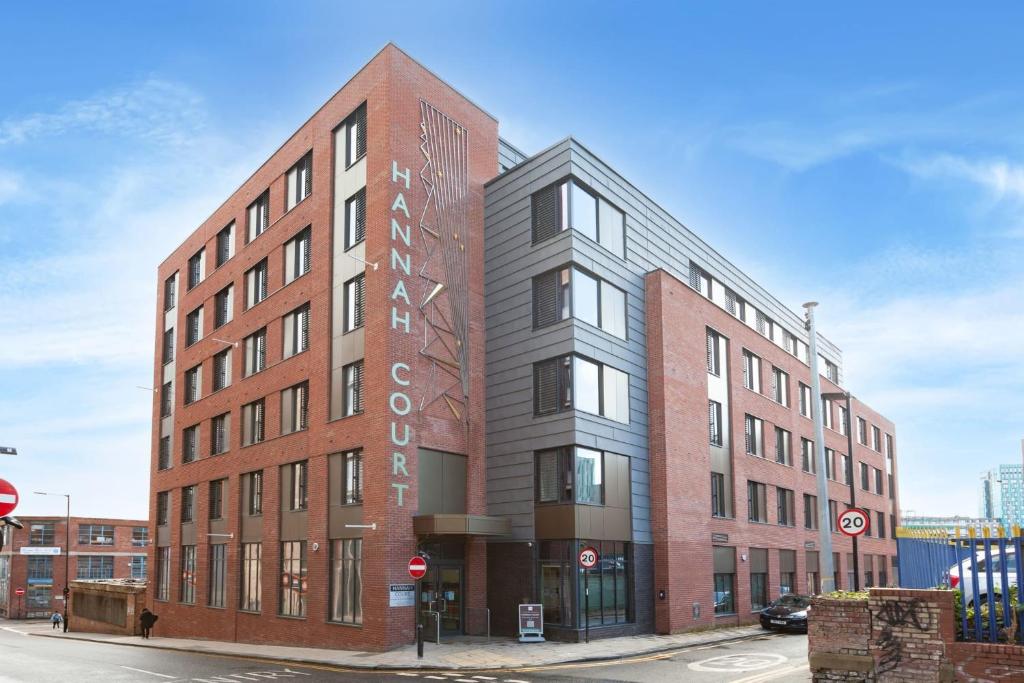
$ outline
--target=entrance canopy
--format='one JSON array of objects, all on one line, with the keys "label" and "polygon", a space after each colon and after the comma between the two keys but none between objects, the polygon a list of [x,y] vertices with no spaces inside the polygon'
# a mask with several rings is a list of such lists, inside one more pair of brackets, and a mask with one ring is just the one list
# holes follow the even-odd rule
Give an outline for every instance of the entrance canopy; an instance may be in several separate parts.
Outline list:
[{"label": "entrance canopy", "polygon": [[419,536],[475,536],[490,537],[511,535],[511,522],[508,518],[482,515],[456,514],[439,514],[416,515],[413,519],[414,532]]}]

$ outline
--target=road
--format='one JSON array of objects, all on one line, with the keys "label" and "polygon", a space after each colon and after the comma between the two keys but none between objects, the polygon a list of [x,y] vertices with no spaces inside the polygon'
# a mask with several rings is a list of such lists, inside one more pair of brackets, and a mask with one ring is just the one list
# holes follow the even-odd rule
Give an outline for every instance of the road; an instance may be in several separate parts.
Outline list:
[{"label": "road", "polygon": [[809,680],[806,664],[806,636],[776,635],[724,645],[707,646],[607,662],[493,672],[376,672],[347,670],[328,666],[290,665],[262,660],[141,648],[120,645],[29,636],[17,632],[14,626],[0,628],[0,683],[36,683],[40,681],[170,683],[228,683],[273,681],[399,683],[542,683],[580,681],[634,681],[648,683],[675,681],[750,683],[800,681]]}]

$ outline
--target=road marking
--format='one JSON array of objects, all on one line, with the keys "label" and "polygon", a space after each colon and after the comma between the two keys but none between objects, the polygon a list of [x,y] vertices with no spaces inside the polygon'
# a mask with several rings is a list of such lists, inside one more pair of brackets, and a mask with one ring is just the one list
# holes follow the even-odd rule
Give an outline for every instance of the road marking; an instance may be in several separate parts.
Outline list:
[{"label": "road marking", "polygon": [[762,683],[803,671],[809,671],[809,667],[808,663],[803,663],[798,665],[778,670],[760,673],[755,675],[733,681],[732,683]]},{"label": "road marking", "polygon": [[473,679],[469,679],[459,678],[460,679],[456,679],[456,683],[476,683]]},{"label": "road marking", "polygon": [[531,682],[527,681],[516,679],[504,679],[504,683],[529,683]]},{"label": "road marking", "polygon": [[119,665],[121,669],[122,668],[155,676],[163,678],[172,679],[179,678],[176,676],[168,675],[150,671],[127,666]]},{"label": "road marking", "polygon": [[788,658],[782,655],[771,653],[741,653],[720,656],[689,663],[688,668],[693,671],[708,672],[735,672],[739,673],[768,668],[783,664]]},{"label": "road marking", "polygon": [[12,632],[21,635],[25,636],[30,635],[26,632],[20,631],[16,629],[9,627],[0,627],[1,628],[6,631]]},{"label": "road marking", "polygon": [[417,677],[420,675],[416,673],[400,672],[399,672],[395,675],[407,677]]},{"label": "road marking", "polygon": [[446,677],[442,676],[430,675],[428,675],[424,678],[435,680],[447,680]]},{"label": "road marking", "polygon": [[474,675],[473,678],[481,680],[497,680],[495,679],[497,678],[488,676],[480,675]]}]

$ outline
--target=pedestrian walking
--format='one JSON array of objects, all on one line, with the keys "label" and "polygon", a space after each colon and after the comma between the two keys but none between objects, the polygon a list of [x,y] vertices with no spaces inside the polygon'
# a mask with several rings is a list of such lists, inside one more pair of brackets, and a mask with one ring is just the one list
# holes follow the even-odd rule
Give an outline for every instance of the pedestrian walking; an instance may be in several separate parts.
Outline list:
[{"label": "pedestrian walking", "polygon": [[142,629],[142,637],[145,639],[149,639],[151,630],[158,618],[157,615],[148,610],[148,608],[144,608],[140,614],[140,622]]},{"label": "pedestrian walking", "polygon": [[50,618],[52,625],[52,630],[57,629],[62,625],[63,619],[59,611],[55,611]]}]

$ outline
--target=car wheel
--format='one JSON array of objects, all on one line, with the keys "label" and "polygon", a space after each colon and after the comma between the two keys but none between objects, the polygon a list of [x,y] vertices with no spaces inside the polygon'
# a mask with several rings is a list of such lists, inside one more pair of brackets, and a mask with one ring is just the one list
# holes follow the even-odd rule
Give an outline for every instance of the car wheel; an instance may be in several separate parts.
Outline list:
[{"label": "car wheel", "polygon": [[762,623],[761,626],[762,629],[767,630],[771,630],[771,628],[769,625]]}]

